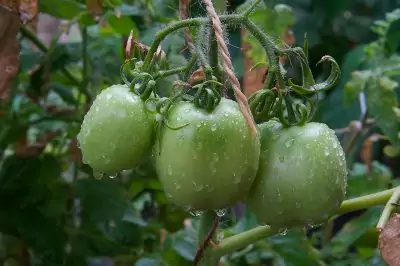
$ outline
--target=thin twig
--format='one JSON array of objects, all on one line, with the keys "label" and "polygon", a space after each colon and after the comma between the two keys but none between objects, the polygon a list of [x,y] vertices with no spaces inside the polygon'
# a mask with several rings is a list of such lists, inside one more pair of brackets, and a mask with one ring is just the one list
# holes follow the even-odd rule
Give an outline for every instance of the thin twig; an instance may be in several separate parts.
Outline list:
[{"label": "thin twig", "polygon": [[219,216],[217,215],[215,215],[212,226],[211,227],[203,241],[201,245],[199,245],[199,246],[196,253],[194,261],[194,266],[198,265],[202,257],[205,250],[210,243],[211,240],[218,226],[219,222]]},{"label": "thin twig", "polygon": [[206,9],[209,15],[212,22],[215,33],[215,36],[217,40],[219,51],[221,55],[223,63],[224,69],[232,85],[236,99],[239,105],[240,109],[244,116],[248,124],[251,129],[253,135],[257,135],[257,129],[249,107],[246,96],[243,93],[240,88],[240,83],[235,74],[234,71],[233,65],[231,61],[229,51],[223,36],[223,32],[220,19],[215,10],[213,5],[212,0],[203,0],[206,6]]}]

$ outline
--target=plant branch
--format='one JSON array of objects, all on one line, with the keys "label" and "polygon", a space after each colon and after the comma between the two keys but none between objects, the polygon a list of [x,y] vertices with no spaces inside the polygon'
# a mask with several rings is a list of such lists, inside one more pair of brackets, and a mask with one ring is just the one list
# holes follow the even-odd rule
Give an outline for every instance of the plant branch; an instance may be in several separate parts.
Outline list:
[{"label": "plant branch", "polygon": [[359,197],[352,199],[347,200],[343,202],[339,210],[336,214],[339,215],[344,214],[350,212],[359,210],[378,205],[384,204],[389,200],[392,195],[399,187],[395,187],[397,188],[394,188],[379,192]]},{"label": "plant branch", "polygon": [[244,17],[245,16],[248,17],[253,11],[261,1],[262,0],[254,0],[252,4],[242,13]]},{"label": "plant branch", "polygon": [[[165,37],[173,32],[182,28],[195,26],[199,26],[203,24],[210,23],[210,20],[207,18],[200,17],[196,18],[192,18],[184,20],[177,21],[172,23],[162,30],[157,33],[146,56],[144,60],[143,67],[145,70],[148,69],[151,60],[159,45],[165,38]],[[221,22],[232,24],[236,25],[244,21],[244,17],[242,15],[238,15],[234,14],[235,15],[221,15],[220,18]]]},{"label": "plant branch", "polygon": [[392,212],[393,212],[396,207],[396,206],[400,199],[400,187],[397,187],[395,191],[393,193],[391,197],[388,202],[387,202],[385,207],[377,224],[377,230],[379,231],[383,230],[384,227],[389,219]]},{"label": "plant branch", "polygon": [[269,62],[268,71],[268,76],[276,77],[280,88],[283,89],[285,88],[284,79],[282,74],[280,70],[279,62],[279,58],[277,55],[278,50],[276,48],[271,38],[267,35],[253,22],[247,18],[243,22],[246,28],[260,43],[264,47]]},{"label": "plant branch", "polygon": [[158,79],[167,77],[172,75],[189,72],[196,63],[198,58],[198,56],[197,54],[193,54],[193,55],[185,66],[180,67],[168,70],[160,71],[154,76],[154,79]]},{"label": "plant branch", "polygon": [[[213,249],[213,254],[216,256],[222,256],[233,252],[238,249],[243,248],[248,245],[255,242],[267,237],[271,236],[279,232],[279,228],[269,227],[271,226],[260,226],[241,233],[227,238],[222,241],[219,246]],[[395,191],[400,191],[400,186],[395,188],[394,188],[364,196],[344,201],[336,214],[339,215],[354,211],[359,210],[378,205],[385,204],[392,196]]]},{"label": "plant branch", "polygon": [[227,238],[220,242],[218,247],[213,249],[213,254],[220,257],[227,254],[232,253],[236,250],[246,247],[248,245],[258,241],[264,238],[277,234],[279,231],[279,229],[266,225],[264,226],[259,226],[255,228],[248,230],[244,232]]}]

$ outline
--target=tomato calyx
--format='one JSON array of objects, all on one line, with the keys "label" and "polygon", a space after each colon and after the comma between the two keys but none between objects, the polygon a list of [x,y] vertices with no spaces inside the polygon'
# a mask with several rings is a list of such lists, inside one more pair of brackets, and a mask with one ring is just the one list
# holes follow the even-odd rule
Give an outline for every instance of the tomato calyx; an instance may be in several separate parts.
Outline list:
[{"label": "tomato calyx", "polygon": [[207,111],[208,112],[212,112],[219,103],[220,103],[222,95],[221,90],[218,89],[218,87],[224,87],[222,86],[224,85],[217,81],[215,77],[211,78],[213,79],[207,80],[197,85],[193,86],[193,89],[197,90],[196,91],[195,96],[194,94],[193,102],[196,107],[201,108]]}]

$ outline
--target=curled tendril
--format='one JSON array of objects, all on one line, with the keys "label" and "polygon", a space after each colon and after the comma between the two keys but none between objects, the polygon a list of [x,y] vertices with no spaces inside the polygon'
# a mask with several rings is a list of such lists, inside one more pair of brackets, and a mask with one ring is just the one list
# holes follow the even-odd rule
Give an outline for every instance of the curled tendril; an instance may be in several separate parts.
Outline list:
[{"label": "curled tendril", "polygon": [[209,112],[210,112],[220,103],[222,95],[221,90],[217,89],[218,86],[222,86],[224,85],[214,79],[212,80],[208,80],[204,82],[193,87],[195,89],[197,89],[196,93],[193,98],[193,102],[196,107],[204,109]]},{"label": "curled tendril", "polygon": [[[133,70],[139,70],[142,64],[142,61],[141,61],[136,58],[131,58],[126,60],[125,61],[121,66],[120,69],[120,75],[122,79],[123,82],[128,86],[130,86],[132,82],[128,81],[128,80],[125,73],[129,70],[129,71],[133,71],[133,73],[138,72]],[[132,67],[132,62],[134,63]]]},{"label": "curled tendril", "polygon": [[[278,117],[282,124],[286,127],[295,126],[299,126],[303,125],[311,120],[315,113],[316,109],[314,104],[310,98],[306,97],[302,97],[305,101],[305,103],[301,102],[294,102],[293,98],[289,95],[285,95],[279,99],[277,109]],[[287,112],[287,118],[285,115],[285,109]]]},{"label": "curled tendril", "polygon": [[260,90],[251,95],[248,100],[250,108],[254,118],[258,122],[264,122],[269,120],[276,116],[278,111],[279,103],[279,98],[276,91],[272,90],[264,89],[265,90]]},{"label": "curled tendril", "polygon": [[[339,79],[341,74],[339,65],[337,63],[331,56],[326,55],[322,57],[320,61],[316,64],[318,65],[324,62],[329,62],[331,67],[330,73],[327,79],[323,82],[317,83],[309,78],[311,71],[308,65],[302,63],[303,75],[303,84],[302,86],[294,84],[290,78],[288,81],[288,83],[292,90],[301,95],[306,95],[315,94],[315,93],[328,90],[334,87]],[[305,62],[302,58],[300,62]]]}]

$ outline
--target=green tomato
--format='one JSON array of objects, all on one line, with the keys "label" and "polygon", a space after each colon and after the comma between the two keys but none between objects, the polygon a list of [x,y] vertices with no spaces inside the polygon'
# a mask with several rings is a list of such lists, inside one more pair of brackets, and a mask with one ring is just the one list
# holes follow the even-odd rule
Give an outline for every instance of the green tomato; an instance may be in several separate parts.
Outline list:
[{"label": "green tomato", "polygon": [[158,176],[163,186],[167,196],[173,203],[191,210],[217,210],[225,208],[243,199],[249,190],[257,172],[260,149],[259,135],[253,136],[249,127],[240,111],[236,102],[223,98],[219,104],[211,113],[199,108],[188,102],[181,102],[171,107],[168,116],[168,122],[171,127],[186,125],[178,129],[172,129],[164,126],[158,139],[155,151],[155,163]]},{"label": "green tomato", "polygon": [[261,137],[261,146],[260,163],[256,179],[245,201],[260,223],[287,228],[297,226],[313,226],[323,222],[335,213],[344,199],[346,187],[347,170],[344,152],[334,132],[324,124],[318,123],[308,123],[303,126],[295,126],[288,128],[282,128],[281,124],[275,121],[270,121],[260,125]]},{"label": "green tomato", "polygon": [[125,169],[133,168],[146,154],[150,154],[152,149],[154,124],[154,116],[147,111],[144,103],[137,94],[131,93],[126,85],[114,85],[102,91],[97,97],[85,116],[79,133],[77,137],[83,156],[83,161],[92,167],[94,171],[112,174]]}]

